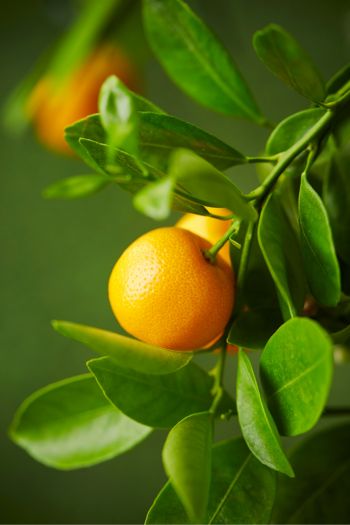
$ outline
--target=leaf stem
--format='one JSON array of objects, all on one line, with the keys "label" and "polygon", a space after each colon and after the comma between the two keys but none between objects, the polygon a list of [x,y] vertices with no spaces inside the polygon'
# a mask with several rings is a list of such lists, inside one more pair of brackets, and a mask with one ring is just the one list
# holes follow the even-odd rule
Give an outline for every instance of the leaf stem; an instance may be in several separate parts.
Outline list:
[{"label": "leaf stem", "polygon": [[224,391],[223,388],[223,382],[225,365],[226,357],[226,342],[221,346],[219,358],[215,368],[215,377],[213,389],[212,391],[214,396],[213,401],[209,410],[210,414],[216,415],[217,410],[222,399]]},{"label": "leaf stem", "polygon": [[334,112],[329,109],[311,129],[298,141],[281,155],[279,161],[270,174],[260,186],[245,196],[247,200],[253,200],[258,203],[265,198],[277,181],[279,177],[285,170],[293,160],[327,129],[334,116]]},{"label": "leaf stem", "polygon": [[279,155],[274,155],[276,156],[265,156],[259,157],[261,156],[253,157],[255,156],[250,157],[246,157],[247,162],[251,164],[262,163],[276,164],[278,160]]},{"label": "leaf stem", "polygon": [[338,92],[337,94],[342,96],[334,99],[332,98],[337,96],[335,95],[331,95],[332,99],[328,103],[326,100],[323,105],[327,108],[331,109],[336,107],[340,105],[349,100],[350,96],[350,82],[347,82]]},{"label": "leaf stem", "polygon": [[217,254],[220,250],[233,234],[234,233],[238,230],[239,226],[239,222],[236,220],[234,220],[223,236],[209,249],[205,251],[205,256],[212,262],[214,262],[217,255]]},{"label": "leaf stem", "polygon": [[241,306],[239,303],[243,296],[243,289],[247,271],[248,261],[250,253],[252,239],[254,234],[255,224],[254,222],[250,222],[248,225],[243,245],[241,257],[237,277],[237,285],[236,283],[237,291],[237,295],[236,310]]}]

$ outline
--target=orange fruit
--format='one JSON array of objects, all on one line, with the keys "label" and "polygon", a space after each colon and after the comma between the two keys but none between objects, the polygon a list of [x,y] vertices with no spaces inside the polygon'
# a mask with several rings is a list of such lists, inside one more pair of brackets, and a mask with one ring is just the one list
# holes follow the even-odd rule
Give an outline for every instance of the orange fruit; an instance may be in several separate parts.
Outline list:
[{"label": "orange fruit", "polygon": [[[226,232],[232,222],[231,220],[222,220],[204,216],[193,214],[185,214],[176,224],[177,227],[181,227],[198,235],[209,241],[211,244],[215,244]],[[219,253],[226,261],[231,266],[229,243],[226,243],[219,252]],[[222,216],[226,216],[232,214],[228,209],[220,208],[207,208],[212,213]]]},{"label": "orange fruit", "polygon": [[222,257],[218,256],[213,264],[205,258],[203,251],[212,246],[206,240],[186,230],[175,227],[165,227],[150,231],[133,242],[123,253],[115,265],[110,276],[108,289],[110,302],[114,315],[124,329],[135,337],[145,342],[166,348],[180,350],[202,348],[222,334],[232,312],[234,301],[234,282],[232,270]]},{"label": "orange fruit", "polygon": [[131,89],[137,89],[138,83],[135,70],[129,60],[120,49],[115,48],[111,45],[105,44],[92,53],[69,77],[60,82],[47,75],[41,78],[34,88],[28,100],[27,109],[29,116],[33,122],[36,133],[40,141],[49,148],[60,153],[73,153],[64,139],[64,128],[74,122],[98,111],[98,96],[101,85],[108,76],[115,74]]}]

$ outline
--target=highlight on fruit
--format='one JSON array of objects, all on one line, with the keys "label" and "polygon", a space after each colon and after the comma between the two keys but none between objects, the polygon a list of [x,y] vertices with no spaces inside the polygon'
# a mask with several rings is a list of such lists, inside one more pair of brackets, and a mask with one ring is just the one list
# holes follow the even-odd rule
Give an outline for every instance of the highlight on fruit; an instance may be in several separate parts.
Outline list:
[{"label": "highlight on fruit", "polygon": [[234,305],[234,275],[231,268],[221,255],[216,256],[215,262],[210,262],[204,253],[212,246],[203,238],[177,226],[152,230],[140,237],[127,248],[115,264],[109,280],[109,300],[116,319],[127,332],[145,342],[166,348],[180,350],[191,350],[203,348],[223,335]]}]

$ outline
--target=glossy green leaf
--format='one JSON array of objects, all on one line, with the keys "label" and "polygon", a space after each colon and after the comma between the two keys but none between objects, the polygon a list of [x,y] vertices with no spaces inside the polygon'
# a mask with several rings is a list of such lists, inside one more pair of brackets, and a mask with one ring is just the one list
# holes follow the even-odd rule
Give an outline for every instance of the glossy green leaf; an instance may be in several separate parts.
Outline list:
[{"label": "glossy green leaf", "polygon": [[[65,138],[67,142],[76,154],[84,160],[88,165],[94,169],[96,169],[96,164],[91,157],[87,153],[85,148],[80,142],[81,138],[92,140],[99,143],[106,144],[108,141],[106,132],[102,124],[101,119],[99,114],[93,114],[74,123],[65,128]],[[132,99],[133,106],[137,112],[142,112],[163,113],[161,109],[156,106],[151,102],[139,95],[127,89],[128,94]]]},{"label": "glossy green leaf", "polygon": [[[143,373],[117,365],[112,359],[106,357],[88,361],[88,367],[95,376],[98,382],[108,399],[127,415],[138,422],[154,427],[170,427],[188,415],[198,412],[208,410],[212,401],[211,391],[213,384],[213,378],[193,363],[175,372],[164,375],[158,375]],[[226,395],[223,404],[223,410],[234,408],[232,400]]]},{"label": "glossy green leaf", "polygon": [[267,155],[274,155],[286,151],[305,136],[309,131],[320,119],[325,114],[325,110],[320,108],[312,108],[292,114],[278,124],[269,137],[266,146],[266,151]]},{"label": "glossy green leaf", "polygon": [[[106,175],[110,176],[124,189],[134,194],[138,192],[148,184],[161,179],[165,174],[155,167],[140,161],[134,156],[120,149],[111,147],[109,145],[82,138],[79,142],[82,144],[91,160],[97,166],[99,171]],[[172,207],[178,211],[208,215],[207,211],[202,205],[197,202],[196,198],[185,192],[177,192],[172,199]]]},{"label": "glossy green leaf", "polygon": [[136,209],[150,218],[157,220],[163,220],[167,218],[171,212],[173,193],[176,184],[175,179],[171,176],[167,176],[146,186],[135,195],[133,199],[133,203]]},{"label": "glossy green leaf", "polygon": [[148,99],[138,94],[131,90],[129,90],[129,94],[133,97],[133,101],[135,109],[140,113],[141,112],[147,112],[161,114],[165,115],[165,111]]},{"label": "glossy green leaf", "polygon": [[341,293],[340,270],[333,242],[332,234],[326,210],[321,199],[317,193],[309,183],[304,172],[301,181],[299,199],[299,218],[301,233],[301,247],[307,279],[312,293],[315,299],[320,303],[326,306],[335,306],[339,302]]},{"label": "glossy green leaf", "polygon": [[269,24],[264,28],[256,32],[253,38],[253,42],[254,48],[258,56],[268,69],[281,80],[302,95],[310,100],[318,102],[323,100],[325,95],[325,88],[321,76],[308,55],[294,38],[281,27],[275,24]]},{"label": "glossy green leaf", "polygon": [[57,332],[66,337],[82,343],[96,352],[104,356],[108,356],[112,358],[116,364],[122,367],[149,374],[167,374],[175,371],[187,365],[194,355],[190,352],[179,352],[158,347],[112,332],[84,325],[63,321],[53,321],[52,326]]},{"label": "glossy green leaf", "polygon": [[333,75],[328,81],[326,85],[327,90],[327,94],[333,94],[335,93],[343,87],[346,83],[350,81],[350,64],[347,64],[344,66]]},{"label": "glossy green leaf", "polygon": [[111,183],[111,179],[100,175],[93,175],[89,174],[87,175],[80,175],[62,179],[52,184],[44,189],[42,194],[44,198],[51,199],[73,199],[86,197],[96,193]]},{"label": "glossy green leaf", "polygon": [[81,138],[79,142],[93,163],[97,166],[99,171],[108,176],[115,177],[119,177],[118,182],[122,185],[129,191],[133,192],[138,190],[150,181],[161,176],[161,172],[155,168],[146,165],[141,162],[134,156],[119,148],[115,148],[107,144],[94,141],[89,139]]},{"label": "glossy green leaf", "polygon": [[293,476],[293,470],[282,448],[276,427],[272,417],[260,393],[257,381],[255,377],[251,363],[247,355],[241,349],[238,358],[237,381],[237,389],[236,398],[238,417],[243,436],[251,452],[264,464],[271,468],[289,476]]},{"label": "glossy green leaf", "polygon": [[193,125],[172,116],[147,112],[143,112],[139,114],[140,120],[140,140],[141,155],[152,156],[167,161],[170,154],[174,149],[185,148],[191,150],[210,162],[219,169],[226,169],[232,166],[245,163],[246,159],[242,154],[213,135]]},{"label": "glossy green leaf", "polygon": [[258,237],[261,250],[276,286],[280,296],[282,312],[285,319],[292,317],[302,310],[304,302],[306,285],[303,270],[302,258],[296,233],[289,223],[277,197],[272,193],[265,204],[261,213],[258,228]]},{"label": "glossy green leaf", "polygon": [[93,465],[112,458],[125,452],[137,444],[151,433],[151,429],[128,418],[106,400],[92,376],[86,374],[55,383],[39,390],[26,399],[17,411],[10,430],[10,435],[12,439],[38,461],[48,466],[64,470],[76,469]]},{"label": "glossy green leaf", "polygon": [[332,342],[327,333],[313,320],[306,318],[295,318],[289,320],[275,332],[268,342],[263,352],[260,362],[260,373],[265,392],[268,400],[268,405],[281,433],[285,435],[297,435],[307,431],[315,425],[322,412],[327,399],[331,383],[333,367],[332,350]]},{"label": "glossy green leaf", "polygon": [[144,0],[144,16],[145,26],[150,44],[155,54],[168,74],[177,85],[198,102],[210,108],[228,115],[247,117],[259,123],[264,120],[243,78],[226,50],[205,24],[191,10],[182,0]]},{"label": "glossy green leaf", "polygon": [[110,76],[104,82],[100,90],[98,104],[101,123],[106,131],[108,144],[122,149],[132,154],[136,154],[138,150],[138,116],[134,105],[132,96],[121,80],[114,76]]},{"label": "glossy green leaf", "polygon": [[330,168],[324,181],[323,192],[323,199],[331,225],[332,231],[337,253],[350,265],[350,180],[348,170],[348,158],[338,156],[333,159]]},{"label": "glossy green leaf", "polygon": [[84,145],[80,143],[80,139],[83,138],[93,140],[99,143],[106,143],[107,139],[105,131],[101,123],[100,116],[96,114],[80,120],[65,128],[65,140],[76,154],[91,168],[103,174],[105,174],[98,164],[89,154]]},{"label": "glossy green leaf", "polygon": [[[138,139],[141,159],[151,164],[167,166],[169,156],[174,149],[181,148],[186,148],[190,149],[220,169],[226,169],[235,165],[245,163],[246,159],[242,154],[213,135],[193,125],[172,116],[167,115],[153,108],[149,102],[150,107],[141,105],[136,95],[129,91],[133,98],[133,104],[138,111],[139,125],[139,134]],[[87,117],[66,128],[65,132],[67,141],[74,151],[85,160],[84,155],[86,153],[79,141],[80,137],[104,144],[108,142],[99,114],[95,114]]]},{"label": "glossy green leaf", "polygon": [[295,469],[297,481],[289,480],[285,478],[279,480],[277,496],[272,519],[272,523],[283,523],[290,524],[302,523],[306,524],[323,523],[346,523],[350,515],[350,500],[349,496],[350,486],[350,423],[329,428],[313,435],[304,441],[292,452],[291,457]]},{"label": "glossy green leaf", "polygon": [[169,433],[165,442],[162,454],[164,468],[170,480],[190,519],[194,523],[203,523],[207,509],[211,476],[211,458],[213,434],[213,416],[208,411],[189,415],[178,423]]},{"label": "glossy green leaf", "polygon": [[[212,524],[263,524],[268,523],[270,517],[275,494],[276,477],[274,472],[260,463],[250,452],[242,438],[226,441],[214,445],[212,455],[211,487],[209,497],[207,516],[203,523]],[[157,496],[146,518],[146,524],[186,524],[190,523],[185,511],[178,498],[171,484],[168,482]]]},{"label": "glossy green leaf", "polygon": [[232,211],[239,217],[251,220],[256,220],[257,214],[255,210],[251,204],[245,200],[241,192],[228,177],[219,171],[213,166],[203,159],[188,150],[179,149],[173,154],[169,171],[176,179],[182,188],[202,201],[206,204],[216,207],[225,207]]}]

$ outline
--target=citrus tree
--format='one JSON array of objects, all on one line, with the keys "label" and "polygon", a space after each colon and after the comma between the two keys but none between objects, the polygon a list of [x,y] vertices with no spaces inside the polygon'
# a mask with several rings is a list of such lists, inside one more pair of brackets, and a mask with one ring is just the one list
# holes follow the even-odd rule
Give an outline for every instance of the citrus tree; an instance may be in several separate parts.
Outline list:
[{"label": "citrus tree", "polygon": [[[268,130],[265,151],[247,155],[202,129],[166,113],[160,107],[129,90],[117,77],[111,76],[103,83],[99,97],[99,111],[66,127],[66,142],[94,173],[59,181],[45,191],[50,198],[76,198],[116,185],[131,193],[136,209],[156,220],[166,219],[173,208],[186,214],[175,227],[154,229],[130,245],[117,262],[109,282],[109,298],[116,317],[131,337],[65,321],[53,321],[53,327],[61,334],[87,346],[101,355],[87,362],[88,373],[52,384],[34,393],[19,407],[10,430],[11,438],[42,464],[65,470],[91,466],[126,452],[159,428],[169,429],[161,455],[168,480],[148,512],[145,523],[345,523],[349,517],[350,461],[350,425],[346,420],[298,441],[298,446],[286,452],[280,436],[298,436],[311,430],[323,415],[349,416],[350,408],[326,405],[335,366],[350,360],[350,194],[349,162],[350,116],[350,66],[346,66],[325,84],[309,56],[281,26],[269,25],[253,35],[253,46],[259,58],[272,73],[306,99],[306,108],[273,125],[260,111],[247,84],[222,44],[183,0],[143,0],[144,25],[151,48],[170,77],[189,96],[206,107],[232,117],[243,117]],[[261,184],[244,194],[224,171],[241,164],[257,164]],[[215,427],[219,419],[229,428],[237,417],[241,434],[215,443]],[[209,372],[195,362],[199,353],[216,351],[217,363]],[[237,359],[237,374],[224,384],[226,359]],[[260,374],[252,365],[253,356]]]}]

